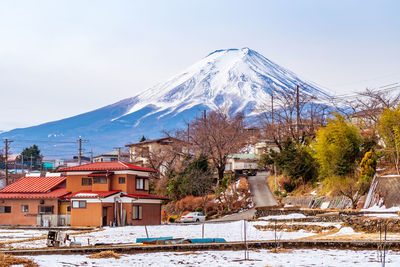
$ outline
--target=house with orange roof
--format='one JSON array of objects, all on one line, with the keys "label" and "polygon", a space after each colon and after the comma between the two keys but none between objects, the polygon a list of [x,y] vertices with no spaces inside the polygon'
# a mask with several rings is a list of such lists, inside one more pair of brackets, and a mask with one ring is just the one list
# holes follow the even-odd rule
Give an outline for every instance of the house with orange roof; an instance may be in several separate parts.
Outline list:
[{"label": "house with orange roof", "polygon": [[119,225],[152,225],[161,223],[161,207],[162,201],[168,198],[149,194],[149,176],[154,170],[118,161],[110,162],[98,162],[60,169],[66,176],[66,191],[70,193],[64,197],[71,202],[70,212],[71,218],[71,226],[96,226]]},{"label": "house with orange roof", "polygon": [[0,225],[7,225],[42,226],[47,227],[68,225],[70,220],[67,210],[68,203],[63,197],[68,193],[66,190],[66,177],[24,177],[0,190]]},{"label": "house with orange roof", "polygon": [[93,227],[113,225],[123,226],[128,225],[152,225],[161,223],[161,209],[162,201],[168,198],[149,194],[149,176],[154,170],[118,161],[112,162],[99,162],[70,167],[62,169],[63,176],[55,177],[24,177],[0,190],[0,225],[16,225],[49,227],[69,225],[74,226],[89,226]]}]

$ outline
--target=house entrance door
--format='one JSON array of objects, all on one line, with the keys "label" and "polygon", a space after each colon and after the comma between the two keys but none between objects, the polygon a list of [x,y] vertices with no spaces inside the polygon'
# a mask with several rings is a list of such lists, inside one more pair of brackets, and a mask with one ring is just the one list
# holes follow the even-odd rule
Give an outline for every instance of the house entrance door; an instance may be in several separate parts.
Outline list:
[{"label": "house entrance door", "polygon": [[107,207],[103,207],[102,212],[102,226],[107,226]]}]

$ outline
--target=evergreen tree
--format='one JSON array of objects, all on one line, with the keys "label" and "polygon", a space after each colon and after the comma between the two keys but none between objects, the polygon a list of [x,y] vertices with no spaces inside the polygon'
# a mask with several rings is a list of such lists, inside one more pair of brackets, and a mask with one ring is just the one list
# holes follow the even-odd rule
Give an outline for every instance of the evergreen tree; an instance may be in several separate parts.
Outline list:
[{"label": "evergreen tree", "polygon": [[40,151],[37,145],[33,145],[33,146],[25,148],[22,152],[20,156],[21,157],[23,157],[25,163],[26,162],[31,162],[32,160],[33,165],[40,165],[42,160],[42,156]]}]

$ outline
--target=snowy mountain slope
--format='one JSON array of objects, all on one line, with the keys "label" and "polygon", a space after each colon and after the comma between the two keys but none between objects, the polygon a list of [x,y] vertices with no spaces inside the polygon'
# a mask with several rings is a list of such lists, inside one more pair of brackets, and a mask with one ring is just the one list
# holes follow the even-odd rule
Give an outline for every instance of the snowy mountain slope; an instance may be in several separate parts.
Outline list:
[{"label": "snowy mountain slope", "polygon": [[[60,154],[73,155],[76,150],[76,146],[57,143],[63,140],[76,140],[79,136],[90,140],[90,147],[97,153],[111,150],[113,146],[122,146],[130,142],[135,142],[143,135],[151,138],[159,137],[163,131],[181,127],[185,121],[191,120],[203,110],[215,109],[221,106],[228,106],[233,111],[245,111],[248,115],[258,106],[262,105],[268,101],[272,93],[287,92],[294,92],[297,85],[302,85],[302,93],[306,93],[321,96],[328,96],[325,92],[310,82],[303,80],[290,71],[269,60],[253,50],[246,48],[240,49],[217,50],[172,78],[149,89],[138,95],[99,109],[69,118],[22,129],[17,129],[4,133],[0,133],[0,137],[6,137],[21,140],[44,141],[38,144],[45,155]],[[28,141],[20,141],[26,145],[30,145]]]},{"label": "snowy mountain slope", "polygon": [[236,111],[242,111],[249,107],[256,107],[265,103],[273,92],[288,91],[293,91],[296,85],[302,85],[302,89],[307,93],[323,96],[328,95],[310,82],[301,79],[292,72],[272,62],[255,51],[248,48],[239,49],[217,50],[179,74],[164,83],[159,84],[138,95],[138,104],[132,107],[127,113],[128,114],[147,106],[152,105],[157,112],[163,111],[176,112],[180,112],[200,104],[204,104],[211,109],[215,109],[223,104],[234,107]]}]

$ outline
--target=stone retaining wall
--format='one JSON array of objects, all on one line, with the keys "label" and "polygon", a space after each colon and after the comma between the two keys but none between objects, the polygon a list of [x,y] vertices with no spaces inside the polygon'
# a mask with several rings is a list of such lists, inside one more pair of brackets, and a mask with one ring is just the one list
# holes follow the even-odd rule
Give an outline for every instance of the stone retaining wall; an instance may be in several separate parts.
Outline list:
[{"label": "stone retaining wall", "polygon": [[349,226],[353,228],[355,231],[359,231],[371,233],[381,232],[380,231],[384,232],[385,226],[387,224],[387,232],[400,233],[400,219],[394,218],[382,218],[372,217],[346,216],[342,216],[342,220]]}]

